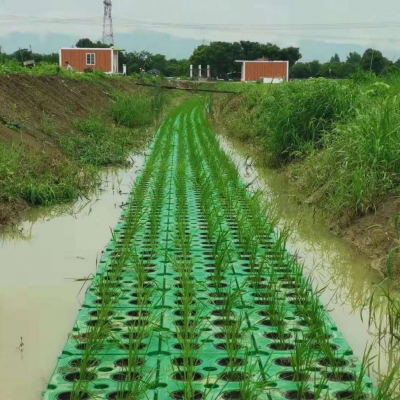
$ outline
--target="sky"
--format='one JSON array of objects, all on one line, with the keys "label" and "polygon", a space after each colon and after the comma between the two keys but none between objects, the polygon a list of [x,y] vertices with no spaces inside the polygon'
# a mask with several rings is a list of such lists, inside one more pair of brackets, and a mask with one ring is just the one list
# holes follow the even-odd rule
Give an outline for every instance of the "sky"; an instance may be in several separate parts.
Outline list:
[{"label": "sky", "polygon": [[[275,43],[281,47],[292,46],[300,47],[304,62],[316,59],[327,62],[333,54],[338,53],[343,60],[350,51],[362,52],[369,47],[380,49],[388,59],[400,59],[400,2],[396,0],[224,0],[154,0],[150,1],[126,0],[113,0],[113,9],[115,44],[129,51],[145,50],[164,54],[169,57],[182,58],[189,57],[198,45],[212,41],[228,41],[249,40]],[[88,37],[94,40],[101,39],[102,29],[103,0],[41,0],[37,2],[30,0],[0,0],[0,45],[5,53],[15,51],[18,47],[27,48],[30,44],[35,52],[58,52],[59,47],[69,47],[82,37]]]}]

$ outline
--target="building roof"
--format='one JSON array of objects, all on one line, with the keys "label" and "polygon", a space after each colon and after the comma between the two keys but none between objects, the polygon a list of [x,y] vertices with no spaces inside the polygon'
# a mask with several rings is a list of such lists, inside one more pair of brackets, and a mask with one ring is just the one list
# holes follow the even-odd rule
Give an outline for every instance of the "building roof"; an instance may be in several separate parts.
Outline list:
[{"label": "building roof", "polygon": [[112,46],[108,48],[81,48],[77,47],[65,48],[61,48],[61,50],[83,50],[87,51],[94,50],[108,50],[121,51],[125,51],[125,49],[120,48],[116,46]]},{"label": "building roof", "polygon": [[235,62],[242,63],[287,63],[290,61],[284,60],[269,61],[259,60],[235,60]]},{"label": "building roof", "polygon": [[116,46],[113,46],[110,48],[116,51],[127,51],[124,49],[120,48]]},{"label": "building roof", "polygon": [[111,48],[84,48],[72,47],[70,48],[61,48],[61,50],[84,50],[88,51],[93,50],[91,51],[95,50],[97,51],[98,50],[114,50]]}]

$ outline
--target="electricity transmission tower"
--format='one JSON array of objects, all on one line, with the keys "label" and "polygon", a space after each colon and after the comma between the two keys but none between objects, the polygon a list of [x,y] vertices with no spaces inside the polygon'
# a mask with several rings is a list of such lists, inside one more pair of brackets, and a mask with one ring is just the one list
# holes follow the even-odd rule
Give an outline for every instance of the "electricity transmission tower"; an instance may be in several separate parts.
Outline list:
[{"label": "electricity transmission tower", "polygon": [[113,24],[112,19],[112,4],[111,0],[104,0],[104,9],[103,30],[103,35],[102,40],[104,44],[114,44]]}]

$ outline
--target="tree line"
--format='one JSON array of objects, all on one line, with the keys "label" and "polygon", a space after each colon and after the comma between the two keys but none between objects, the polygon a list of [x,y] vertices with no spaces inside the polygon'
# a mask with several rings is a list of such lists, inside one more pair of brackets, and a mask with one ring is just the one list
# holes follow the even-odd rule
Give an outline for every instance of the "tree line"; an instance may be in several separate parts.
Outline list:
[{"label": "tree line", "polygon": [[[120,68],[122,72],[122,65],[126,63],[128,75],[151,70],[158,70],[161,75],[175,77],[188,77],[191,63],[197,70],[198,65],[211,66],[211,76],[215,78],[240,80],[241,67],[237,60],[256,60],[262,58],[270,60],[282,60],[289,61],[291,78],[298,79],[307,79],[313,77],[346,78],[359,70],[371,71],[377,75],[381,75],[396,70],[400,67],[400,60],[393,62],[385,57],[380,51],[373,49],[367,49],[363,55],[352,51],[343,62],[336,53],[328,63],[321,63],[317,60],[309,62],[298,62],[302,57],[299,48],[293,47],[282,48],[272,43],[263,44],[249,41],[227,42],[216,41],[206,45],[201,45],[196,48],[190,58],[184,59],[168,58],[161,54],[153,54],[147,51],[133,52],[120,52]],[[21,63],[24,61],[33,60],[37,62],[59,63],[59,53],[45,54],[35,53],[28,49],[20,49],[10,54],[0,53],[0,62],[16,61]],[[94,42],[87,38],[82,38],[75,45],[79,48],[105,48],[110,47],[98,41]]]},{"label": "tree line", "polygon": [[341,61],[340,57],[336,54],[326,63],[321,63],[317,60],[309,62],[298,62],[291,68],[290,72],[291,78],[300,79],[305,79],[313,77],[322,77],[340,79],[347,78],[356,72],[362,70],[374,73],[378,76],[399,70],[400,64],[400,59],[394,62],[384,57],[380,51],[369,48],[362,55],[356,52],[350,52],[345,61]]}]

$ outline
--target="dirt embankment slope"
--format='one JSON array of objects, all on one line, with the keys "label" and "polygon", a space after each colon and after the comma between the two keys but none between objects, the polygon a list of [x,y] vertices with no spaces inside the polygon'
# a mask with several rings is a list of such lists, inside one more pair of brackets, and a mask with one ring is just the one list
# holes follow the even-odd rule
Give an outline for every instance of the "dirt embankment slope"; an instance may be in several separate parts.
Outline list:
[{"label": "dirt embankment slope", "polygon": [[[45,76],[41,77],[14,75],[8,76],[0,76],[0,144],[15,145],[22,143],[30,148],[40,151],[48,158],[49,154],[53,160],[68,162],[68,157],[60,150],[60,142],[53,136],[48,134],[50,129],[60,135],[69,135],[74,128],[74,124],[77,119],[87,119],[93,109],[100,114],[106,114],[112,99],[112,93],[116,91],[134,95],[146,94],[151,89],[136,86],[132,80],[106,78],[91,82],[80,80],[73,80],[55,76]],[[0,192],[0,225],[15,222],[28,207],[26,201],[6,201]]]},{"label": "dirt embankment slope", "polygon": [[39,146],[47,148],[55,145],[44,131],[46,118],[51,118],[56,127],[58,132],[68,134],[69,130],[73,128],[74,119],[87,118],[91,110],[105,111],[110,103],[112,90],[135,94],[134,93],[144,92],[149,89],[137,87],[132,80],[107,79],[106,81],[89,83],[84,81],[70,80],[54,76],[36,77],[32,76],[11,75],[7,76],[0,76],[0,140],[22,140],[33,146]]}]

